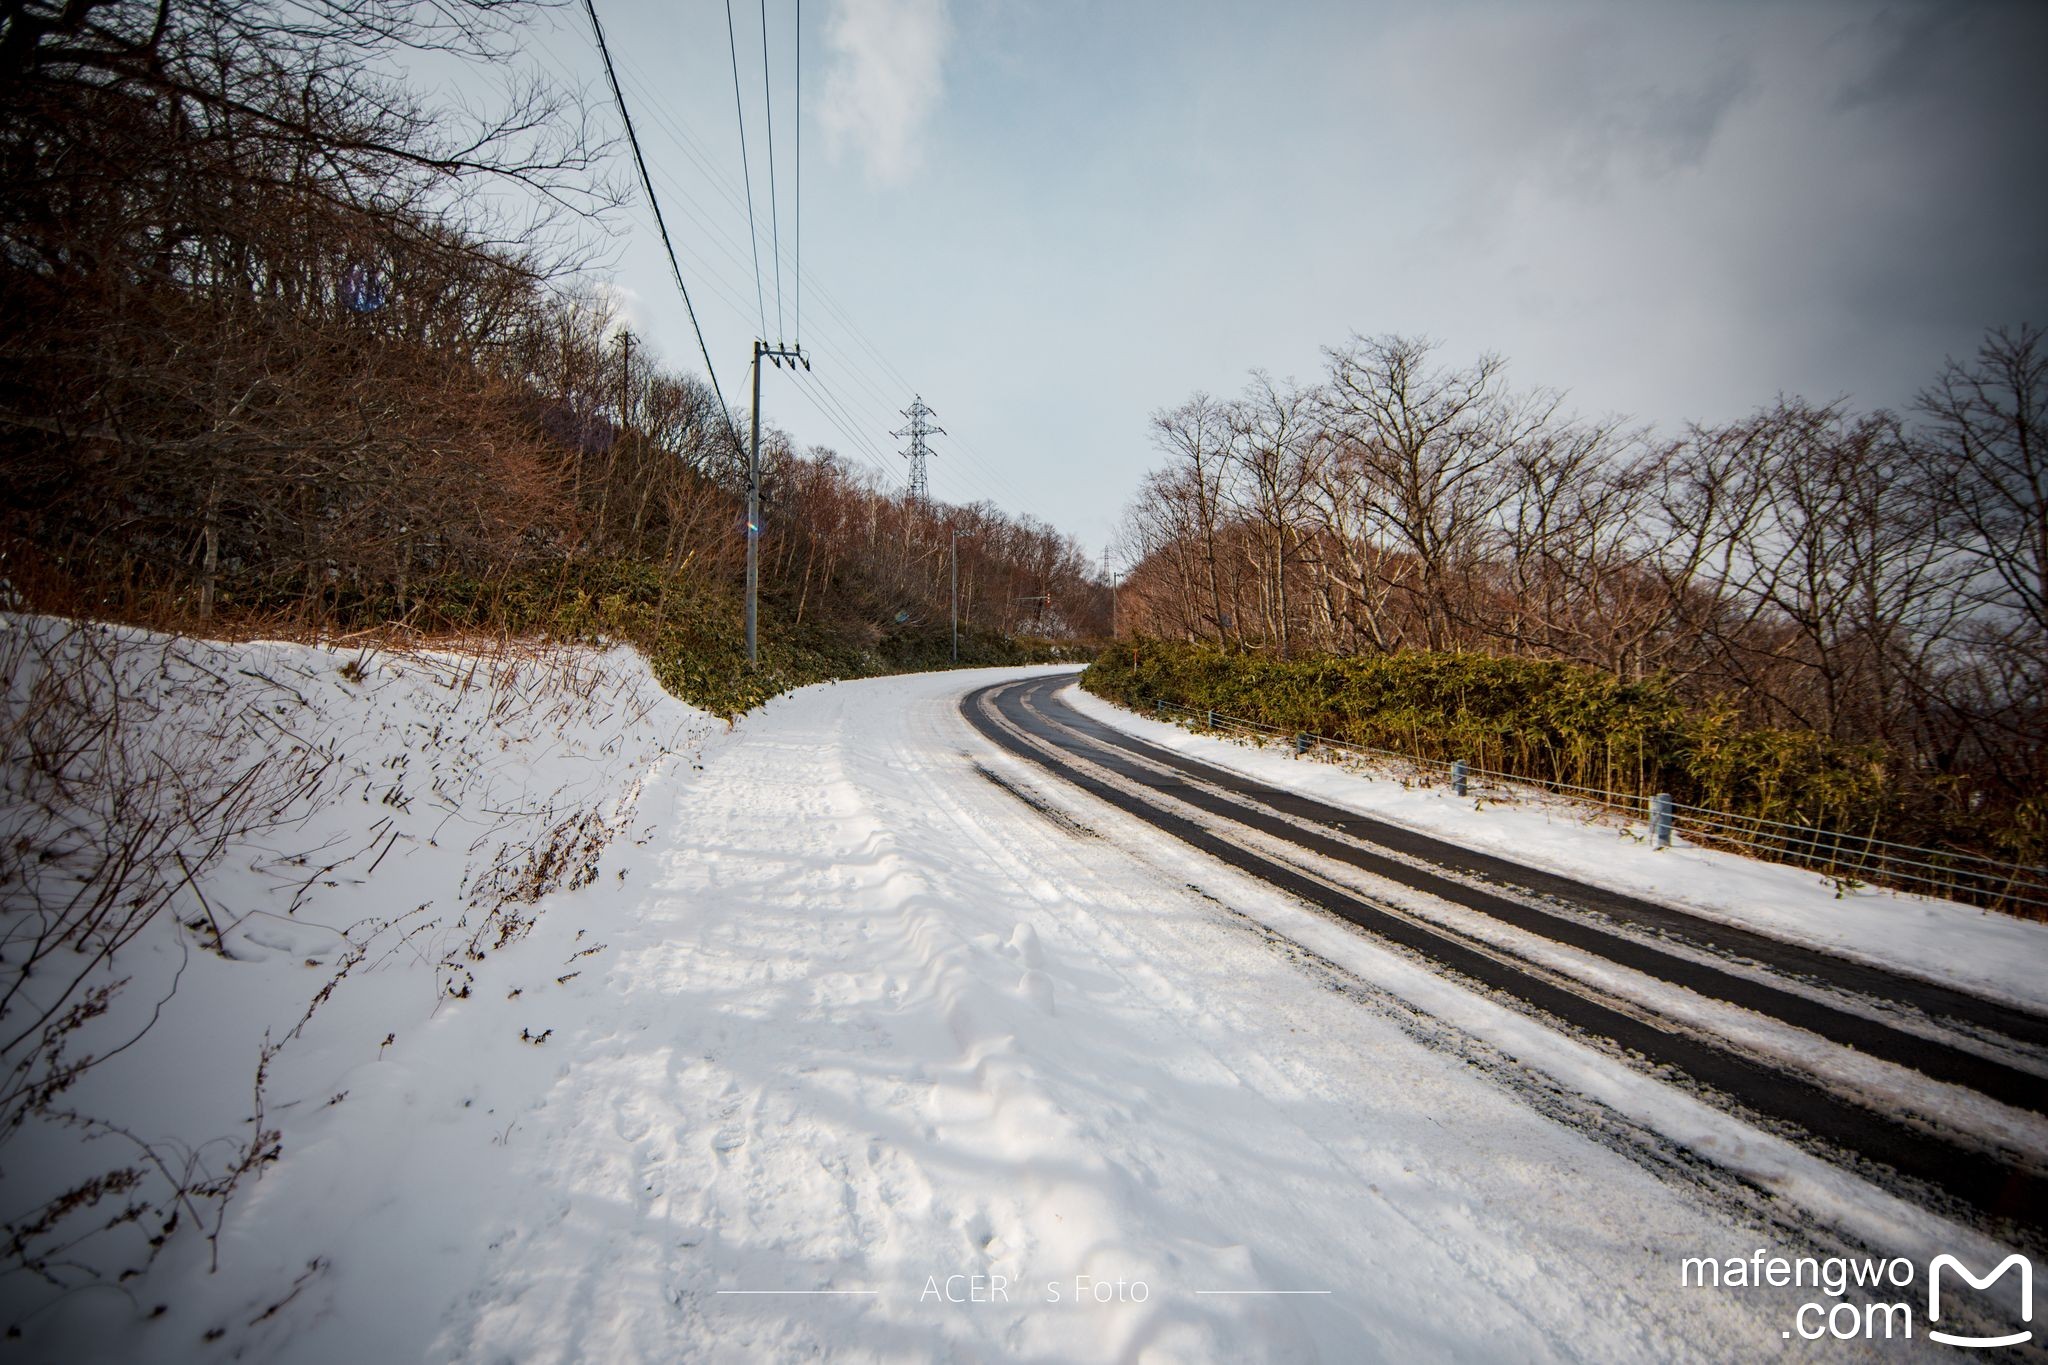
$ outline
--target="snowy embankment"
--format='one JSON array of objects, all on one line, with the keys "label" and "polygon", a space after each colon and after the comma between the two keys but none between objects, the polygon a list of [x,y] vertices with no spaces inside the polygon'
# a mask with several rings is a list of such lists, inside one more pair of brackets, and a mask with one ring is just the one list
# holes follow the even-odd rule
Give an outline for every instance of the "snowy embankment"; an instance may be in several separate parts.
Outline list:
[{"label": "snowy embankment", "polygon": [[1945,900],[1865,886],[1843,887],[1821,873],[1684,844],[1656,851],[1641,822],[1525,787],[1504,803],[1495,792],[1458,799],[1444,782],[1425,783],[1397,765],[1296,758],[1288,745],[1206,735],[1141,715],[1093,696],[1077,685],[1061,694],[1077,711],[1163,748],[1351,810],[1569,876],[1689,909],[1703,916],[2040,1010],[2048,1008],[2048,925]]},{"label": "snowy embankment", "polygon": [[[507,990],[495,958],[526,935],[551,890],[591,880],[603,847],[628,827],[642,784],[665,754],[693,752],[720,724],[667,696],[634,652],[497,647],[466,653],[404,652],[280,643],[221,644],[34,617],[0,621],[5,680],[5,946],[0,956],[9,1075],[0,1155],[0,1214],[8,1240],[0,1267],[0,1321],[64,1358],[177,1358],[309,1286],[348,1249],[322,1233],[322,1220],[392,1189],[390,1171],[361,1167],[308,1227],[270,1227],[262,1212],[274,1178],[315,1166],[354,1130],[405,1132],[410,1101],[379,1087],[466,997]],[[402,1243],[377,1254],[404,1263]]]}]

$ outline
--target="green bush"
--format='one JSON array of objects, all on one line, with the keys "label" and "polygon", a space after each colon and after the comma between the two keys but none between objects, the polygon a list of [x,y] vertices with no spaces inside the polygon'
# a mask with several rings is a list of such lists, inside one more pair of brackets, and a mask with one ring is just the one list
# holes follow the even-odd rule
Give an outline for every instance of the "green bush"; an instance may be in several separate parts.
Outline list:
[{"label": "green bush", "polygon": [[[426,625],[577,641],[607,640],[631,644],[646,655],[657,678],[673,695],[722,717],[734,717],[791,688],[822,681],[942,668],[950,664],[951,638],[949,626],[879,624],[848,612],[826,620],[815,612],[801,622],[775,592],[765,592],[759,603],[759,665],[746,665],[740,595],[724,583],[685,577],[665,581],[657,565],[635,561],[591,561],[560,572],[483,582],[452,578],[417,585],[411,616]],[[1087,655],[1069,643],[1002,636],[992,631],[963,629],[959,640],[962,667],[1080,660]],[[395,603],[365,604],[363,614],[371,618],[399,619]]]},{"label": "green bush", "polygon": [[1459,759],[1515,777],[1643,796],[1665,791],[1681,802],[1755,820],[1998,856],[2038,845],[2039,810],[1997,811],[1960,798],[1935,775],[1920,773],[1880,746],[1837,742],[1815,732],[1747,726],[1727,704],[1690,705],[1666,679],[1629,682],[1598,669],[1561,662],[1460,653],[1279,658],[1203,645],[1145,641],[1120,643],[1102,652],[1082,677],[1084,687],[1103,698],[1142,709],[1157,699],[1438,762]]}]

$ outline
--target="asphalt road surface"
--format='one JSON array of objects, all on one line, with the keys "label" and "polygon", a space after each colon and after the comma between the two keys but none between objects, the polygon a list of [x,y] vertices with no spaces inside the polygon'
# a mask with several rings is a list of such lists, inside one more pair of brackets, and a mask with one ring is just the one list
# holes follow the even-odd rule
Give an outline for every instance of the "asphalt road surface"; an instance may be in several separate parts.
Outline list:
[{"label": "asphalt road surface", "polygon": [[[1082,716],[1056,695],[1071,679],[1051,677],[985,687],[963,700],[967,719],[990,740],[1059,779],[1430,964],[1434,969],[1611,1050],[1922,1203],[2037,1243],[2048,1230],[2048,1174],[2041,1155],[1956,1118],[1950,1086],[2035,1115],[2048,1112],[2048,1018],[1917,977],[1849,960],[1452,844],[1189,759]],[[1727,1037],[1670,1000],[1718,1001],[1826,1046],[1771,1047]],[[1846,1050],[1901,1067],[1908,1083],[1874,1092],[1828,1062]],[[1507,941],[1417,911],[1388,889],[1421,894],[1520,933]],[[1538,940],[1565,953],[1565,963],[1519,946]],[[1928,1104],[1914,1104],[1913,1077],[1927,1077]],[[1616,987],[1610,968],[1653,989]]]}]

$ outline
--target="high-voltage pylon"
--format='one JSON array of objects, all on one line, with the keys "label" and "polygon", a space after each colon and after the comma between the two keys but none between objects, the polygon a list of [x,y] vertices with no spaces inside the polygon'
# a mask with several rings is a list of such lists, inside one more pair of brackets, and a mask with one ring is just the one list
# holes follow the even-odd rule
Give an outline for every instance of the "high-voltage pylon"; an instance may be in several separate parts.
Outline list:
[{"label": "high-voltage pylon", "polygon": [[895,438],[911,440],[910,448],[901,453],[910,461],[909,492],[912,501],[922,504],[929,503],[927,468],[926,462],[931,452],[926,443],[927,436],[945,433],[943,428],[930,424],[928,420],[936,414],[915,395],[912,405],[902,413],[909,421],[907,428],[891,433]]}]

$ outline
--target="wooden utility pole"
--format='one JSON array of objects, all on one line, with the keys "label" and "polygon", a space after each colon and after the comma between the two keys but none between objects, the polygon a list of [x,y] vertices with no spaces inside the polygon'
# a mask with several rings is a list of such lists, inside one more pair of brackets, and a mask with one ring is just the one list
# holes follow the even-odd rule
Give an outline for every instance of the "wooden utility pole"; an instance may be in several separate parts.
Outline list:
[{"label": "wooden utility pole", "polygon": [[748,455],[747,482],[746,559],[744,619],[746,656],[750,666],[757,664],[758,571],[758,546],[760,531],[759,489],[760,485],[760,448],[761,362],[765,357],[779,368],[787,361],[793,366],[800,364],[808,371],[812,365],[799,346],[771,346],[758,338],[753,344],[752,370],[751,436]]},{"label": "wooden utility pole", "polygon": [[972,539],[974,532],[963,532],[957,529],[952,530],[951,559],[951,619],[952,631],[951,662],[956,666],[959,662],[958,547],[958,540],[964,535]]}]

